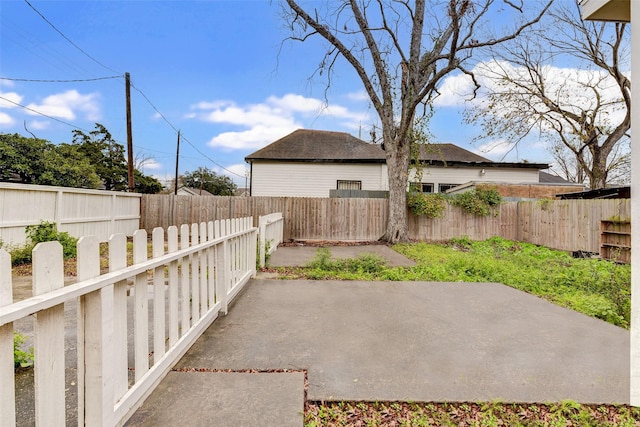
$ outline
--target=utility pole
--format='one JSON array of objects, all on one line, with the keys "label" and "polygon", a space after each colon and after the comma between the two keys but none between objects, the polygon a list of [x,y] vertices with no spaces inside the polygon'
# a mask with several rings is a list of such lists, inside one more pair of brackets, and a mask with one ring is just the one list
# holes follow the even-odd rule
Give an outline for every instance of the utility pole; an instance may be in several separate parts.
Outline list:
[{"label": "utility pole", "polygon": [[127,132],[128,170],[128,184],[129,192],[133,192],[135,189],[134,177],[133,156],[132,127],[131,109],[130,88],[130,73],[126,71],[125,76],[125,87],[126,95],[125,93],[126,103],[126,122]]},{"label": "utility pole", "polygon": [[177,146],[176,157],[175,178],[174,194],[177,195],[178,187],[178,167],[179,159],[180,139],[180,130],[178,130]]}]

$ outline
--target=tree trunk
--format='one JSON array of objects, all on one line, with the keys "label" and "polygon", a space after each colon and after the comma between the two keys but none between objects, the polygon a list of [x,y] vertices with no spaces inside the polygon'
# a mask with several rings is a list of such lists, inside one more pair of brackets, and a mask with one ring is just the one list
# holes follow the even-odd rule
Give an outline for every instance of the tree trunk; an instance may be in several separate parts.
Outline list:
[{"label": "tree trunk", "polygon": [[607,177],[607,156],[602,150],[592,147],[592,173],[590,179],[590,189],[594,190],[604,188],[606,187]]},{"label": "tree trunk", "polygon": [[404,242],[409,241],[408,226],[407,203],[407,188],[409,157],[410,152],[408,143],[404,141],[398,142],[394,141],[390,144],[386,144],[386,161],[388,174],[389,192],[389,217],[387,223],[387,228],[385,233],[381,240],[391,243]]}]

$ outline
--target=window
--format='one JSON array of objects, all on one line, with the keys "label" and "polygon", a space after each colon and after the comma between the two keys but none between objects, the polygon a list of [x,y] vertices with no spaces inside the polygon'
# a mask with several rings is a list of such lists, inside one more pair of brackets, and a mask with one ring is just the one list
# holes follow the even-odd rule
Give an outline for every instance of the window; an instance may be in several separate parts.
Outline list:
[{"label": "window", "polygon": [[339,180],[338,180],[337,183],[337,189],[340,190],[361,190],[362,188],[362,181]]},{"label": "window", "polygon": [[433,193],[434,187],[435,186],[431,183],[427,183],[414,182],[410,183],[410,191],[416,191],[426,193]]},{"label": "window", "polygon": [[439,184],[439,191],[440,193],[444,193],[448,190],[452,188],[456,187],[460,184]]}]

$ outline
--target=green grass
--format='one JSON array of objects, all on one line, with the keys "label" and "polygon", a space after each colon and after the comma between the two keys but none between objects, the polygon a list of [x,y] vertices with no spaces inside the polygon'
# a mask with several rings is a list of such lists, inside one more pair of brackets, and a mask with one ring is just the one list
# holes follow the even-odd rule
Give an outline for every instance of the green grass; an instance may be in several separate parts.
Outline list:
[{"label": "green grass", "polygon": [[515,242],[496,237],[480,242],[471,241],[464,238],[441,244],[415,243],[394,245],[394,250],[415,261],[417,265],[410,268],[388,267],[383,259],[371,254],[364,254],[354,259],[333,259],[327,249],[319,249],[315,258],[304,268],[282,270],[283,278],[296,278],[344,280],[369,280],[468,282],[494,282],[501,283],[546,299],[557,304],[628,329],[630,320],[630,266],[597,259],[575,259],[565,252],[557,251],[527,243]]}]

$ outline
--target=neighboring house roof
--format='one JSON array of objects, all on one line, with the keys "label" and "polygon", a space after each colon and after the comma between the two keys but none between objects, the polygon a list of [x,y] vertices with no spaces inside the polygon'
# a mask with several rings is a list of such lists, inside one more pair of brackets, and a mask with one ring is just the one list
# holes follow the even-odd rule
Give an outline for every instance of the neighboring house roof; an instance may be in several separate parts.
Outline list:
[{"label": "neighboring house roof", "polygon": [[[263,148],[245,157],[245,161],[252,162],[257,160],[270,161],[326,162],[343,163],[384,163],[386,158],[384,150],[377,144],[368,143],[344,132],[299,129]],[[429,144],[420,147],[419,160],[431,165],[470,166],[483,167],[503,167],[547,169],[548,164],[495,162],[453,144]]]},{"label": "neighboring house roof", "polygon": [[385,154],[379,145],[367,143],[347,133],[341,132],[324,131],[300,129],[245,157],[245,161],[264,160],[292,161],[367,162],[381,163],[385,161]]},{"label": "neighboring house roof", "polygon": [[187,187],[180,187],[178,190],[178,194],[181,195],[202,196],[213,196],[213,194],[212,194],[206,190],[202,189],[193,188]]},{"label": "neighboring house roof", "polygon": [[539,182],[542,183],[565,184],[576,184],[569,181],[559,176],[545,172],[541,171],[539,173]]}]

